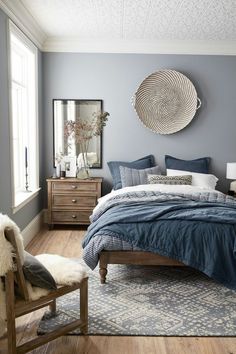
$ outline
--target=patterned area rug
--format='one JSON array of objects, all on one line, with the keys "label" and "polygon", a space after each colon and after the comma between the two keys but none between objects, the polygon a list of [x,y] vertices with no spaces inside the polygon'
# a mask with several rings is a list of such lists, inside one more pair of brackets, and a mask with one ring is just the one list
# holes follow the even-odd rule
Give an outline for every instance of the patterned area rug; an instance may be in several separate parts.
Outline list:
[{"label": "patterned area rug", "polygon": [[[109,265],[108,270],[107,284],[101,286],[97,269],[89,272],[89,335],[128,335],[151,336],[236,336],[236,292],[228,289],[200,273],[189,268],[128,266],[122,265]],[[65,323],[69,320],[79,317],[79,295],[78,291],[58,299],[58,313],[56,317],[51,317],[47,311],[39,324],[38,334],[45,334],[60,324]],[[79,334],[78,330],[70,334]]]}]

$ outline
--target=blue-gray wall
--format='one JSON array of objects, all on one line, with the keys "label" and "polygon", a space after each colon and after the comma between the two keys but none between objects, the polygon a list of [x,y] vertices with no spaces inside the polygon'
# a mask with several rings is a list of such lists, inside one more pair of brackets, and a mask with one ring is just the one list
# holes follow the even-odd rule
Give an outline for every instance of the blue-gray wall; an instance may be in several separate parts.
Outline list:
[{"label": "blue-gray wall", "polygon": [[[11,165],[10,160],[11,156],[10,151],[10,129],[9,106],[8,54],[7,47],[8,33],[8,18],[5,13],[0,10],[0,212],[9,215],[18,225],[23,230],[28,224],[43,208],[43,191],[23,208],[13,215],[12,212],[12,202],[11,179]],[[42,149],[43,145],[42,124],[42,55],[39,51],[39,59],[38,63],[39,67],[39,134],[40,172],[40,186],[44,180],[43,165],[43,156]]]},{"label": "blue-gray wall", "polygon": [[[45,140],[45,172],[47,176],[52,174],[53,133],[52,128],[52,98],[83,99],[104,99],[104,109],[111,113],[108,123],[104,130],[103,153],[103,170],[93,170],[95,175],[104,177],[106,182],[105,191],[108,190],[111,179],[106,162],[110,160],[133,160],[148,154],[152,153],[164,171],[164,155],[168,154],[185,159],[192,159],[205,156],[211,156],[211,171],[220,178],[218,185],[219,190],[227,191],[229,183],[225,178],[226,162],[236,161],[236,115],[235,111],[236,93],[236,57],[228,56],[166,55],[118,54],[87,54],[65,53],[43,53],[43,89]],[[170,135],[159,135],[152,132],[143,126],[139,120],[131,104],[131,98],[144,78],[150,74],[161,69],[174,69],[183,73],[193,82],[202,101],[202,106],[189,126],[177,133]]]}]

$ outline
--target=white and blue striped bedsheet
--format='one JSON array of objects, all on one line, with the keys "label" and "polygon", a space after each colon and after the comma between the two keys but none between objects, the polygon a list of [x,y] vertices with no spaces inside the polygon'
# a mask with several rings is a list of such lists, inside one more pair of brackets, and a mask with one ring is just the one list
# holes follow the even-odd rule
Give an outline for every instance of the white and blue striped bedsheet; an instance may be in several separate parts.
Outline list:
[{"label": "white and blue striped bedsheet", "polygon": [[86,264],[92,269],[94,269],[97,265],[99,260],[99,256],[100,252],[105,250],[110,251],[118,251],[122,250],[129,251],[143,251],[142,249],[133,246],[127,242],[115,237],[111,236],[103,236],[99,235],[95,237],[94,237],[84,249],[83,252],[83,259]]}]

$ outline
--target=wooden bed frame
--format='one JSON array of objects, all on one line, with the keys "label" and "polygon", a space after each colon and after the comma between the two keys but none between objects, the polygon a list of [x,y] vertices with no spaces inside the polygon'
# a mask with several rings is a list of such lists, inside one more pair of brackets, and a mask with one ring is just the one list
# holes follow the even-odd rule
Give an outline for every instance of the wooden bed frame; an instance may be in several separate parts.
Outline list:
[{"label": "wooden bed frame", "polygon": [[153,265],[176,266],[186,266],[182,262],[150,252],[140,251],[101,251],[99,259],[99,266],[100,280],[103,285],[106,281],[107,269],[108,264],[123,264],[144,265]]}]

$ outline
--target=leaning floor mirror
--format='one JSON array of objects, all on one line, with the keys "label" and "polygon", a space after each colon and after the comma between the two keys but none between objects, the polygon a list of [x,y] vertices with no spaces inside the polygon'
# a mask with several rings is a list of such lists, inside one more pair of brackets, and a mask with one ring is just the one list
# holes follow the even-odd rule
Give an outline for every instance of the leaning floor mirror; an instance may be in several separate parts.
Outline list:
[{"label": "leaning floor mirror", "polygon": [[[54,165],[57,156],[63,155],[64,156],[75,156],[78,158],[82,152],[81,149],[81,145],[65,133],[66,129],[65,129],[68,121],[74,121],[81,120],[82,128],[87,129],[93,123],[94,117],[102,113],[102,100],[83,100],[75,99],[77,100],[67,99],[53,99],[53,136],[54,140],[53,143]],[[88,145],[89,167],[92,168],[102,168],[102,134],[98,136],[93,136]]]}]

